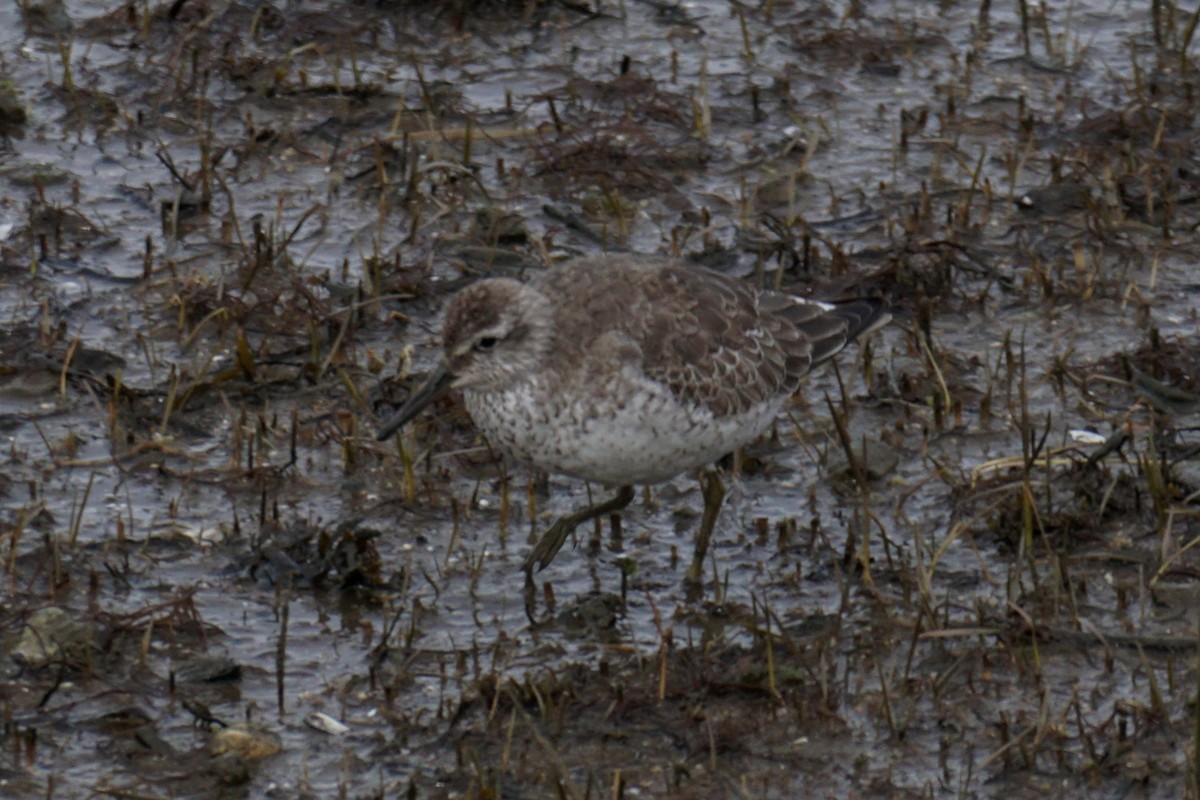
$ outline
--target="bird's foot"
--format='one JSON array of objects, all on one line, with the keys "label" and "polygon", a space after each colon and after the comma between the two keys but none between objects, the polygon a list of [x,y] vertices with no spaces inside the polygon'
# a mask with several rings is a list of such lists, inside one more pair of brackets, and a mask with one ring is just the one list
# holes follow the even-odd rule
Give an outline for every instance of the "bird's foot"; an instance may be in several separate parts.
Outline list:
[{"label": "bird's foot", "polygon": [[549,565],[565,543],[567,538],[579,523],[573,520],[574,515],[569,515],[557,519],[535,544],[524,561],[522,567],[527,574],[531,574],[536,564],[538,572]]},{"label": "bird's foot", "polygon": [[532,574],[535,564],[539,571],[547,566],[561,549],[569,535],[581,524],[606,514],[618,512],[630,504],[634,496],[633,486],[622,486],[614,497],[605,502],[590,506],[579,511],[559,518],[536,543],[521,566],[527,574]]}]

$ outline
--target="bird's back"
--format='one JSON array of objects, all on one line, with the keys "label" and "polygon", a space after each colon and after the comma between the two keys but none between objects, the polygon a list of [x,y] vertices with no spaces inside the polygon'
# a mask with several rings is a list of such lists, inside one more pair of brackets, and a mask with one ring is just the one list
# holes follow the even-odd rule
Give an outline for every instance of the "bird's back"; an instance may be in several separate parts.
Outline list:
[{"label": "bird's back", "polygon": [[648,379],[662,383],[683,403],[705,407],[715,416],[736,415],[791,395],[809,370],[837,353],[858,336],[883,325],[889,318],[881,301],[863,299],[833,306],[757,289],[742,281],[672,259],[614,254],[577,259],[542,273],[533,283],[554,303],[557,341],[553,356],[561,373],[580,370],[606,356],[596,351],[623,341]]}]

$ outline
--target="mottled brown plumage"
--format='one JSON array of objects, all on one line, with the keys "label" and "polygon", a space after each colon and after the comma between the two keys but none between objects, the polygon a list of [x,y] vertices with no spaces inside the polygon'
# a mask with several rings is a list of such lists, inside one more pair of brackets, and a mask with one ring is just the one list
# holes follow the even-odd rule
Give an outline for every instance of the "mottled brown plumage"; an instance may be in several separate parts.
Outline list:
[{"label": "mottled brown plumage", "polygon": [[[744,282],[675,260],[648,256],[617,255],[580,258],[548,270],[523,283],[507,279],[483,279],[454,296],[447,310],[443,334],[444,363],[380,432],[381,439],[393,433],[445,388],[458,388],[472,417],[493,446],[514,459],[548,470],[617,486],[657,482],[711,462],[762,434],[807,373],[860,335],[885,324],[889,318],[881,302],[866,299],[833,306],[757,289]],[[536,547],[526,566],[548,563],[573,526],[596,515],[594,507],[559,521]],[[706,497],[706,523],[698,549],[706,545],[711,497]]]}]

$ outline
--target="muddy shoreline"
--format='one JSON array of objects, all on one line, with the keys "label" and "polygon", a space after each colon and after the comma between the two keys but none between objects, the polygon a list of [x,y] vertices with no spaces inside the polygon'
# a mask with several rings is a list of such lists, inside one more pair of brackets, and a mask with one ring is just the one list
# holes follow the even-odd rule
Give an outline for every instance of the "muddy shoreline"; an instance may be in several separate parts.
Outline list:
[{"label": "muddy shoreline", "polygon": [[[1174,5],[881,4],[227,3],[187,0],[170,4],[29,2],[0,9],[0,420],[7,445],[0,477],[1,795],[17,797],[988,797],[1053,792],[1062,797],[1199,797],[1196,717],[1200,370],[1195,15]],[[538,579],[539,623],[526,619],[520,565],[537,533],[590,496],[582,483],[500,467],[451,397],[392,442],[375,442],[377,421],[405,399],[435,361],[440,310],[452,292],[484,274],[525,275],[563,258],[608,250],[672,254],[750,281],[818,297],[885,296],[897,320],[833,369],[814,374],[770,434],[730,463],[735,485],[713,539],[712,573],[698,598],[682,586],[703,499],[690,475],[640,493],[619,524],[580,532]],[[868,472],[851,470],[842,441],[871,444]]]}]

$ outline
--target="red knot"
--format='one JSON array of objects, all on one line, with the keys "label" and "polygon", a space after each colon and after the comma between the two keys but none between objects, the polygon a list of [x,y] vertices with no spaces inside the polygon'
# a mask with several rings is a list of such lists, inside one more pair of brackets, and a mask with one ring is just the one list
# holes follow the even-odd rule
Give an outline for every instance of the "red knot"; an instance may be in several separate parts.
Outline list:
[{"label": "red knot", "polygon": [[[577,258],[541,272],[527,282],[491,277],[468,285],[451,299],[445,315],[442,359],[423,386],[382,426],[377,437],[385,440],[446,391],[458,390],[474,423],[495,450],[522,464],[619,488],[616,497],[558,519],[534,546],[523,565],[527,574],[550,563],[575,526],[599,516],[621,510],[632,501],[634,484],[653,484],[710,464],[758,437],[771,426],[805,374],[858,338],[891,320],[882,301],[870,299],[825,303],[755,288],[745,282],[673,259],[627,254]],[[688,579],[698,580],[725,489],[714,474],[702,482],[705,506]]]}]

